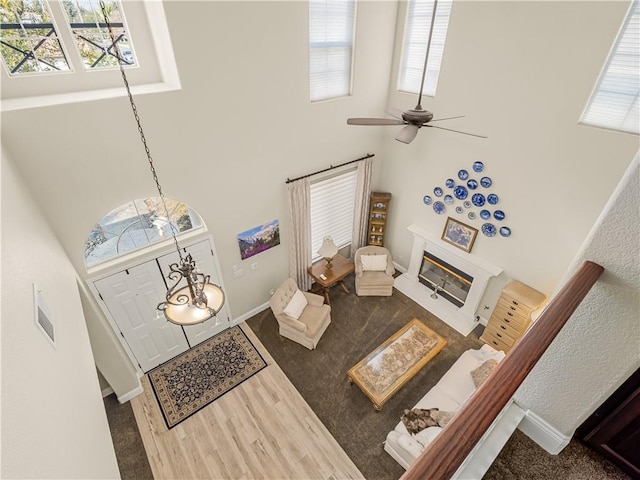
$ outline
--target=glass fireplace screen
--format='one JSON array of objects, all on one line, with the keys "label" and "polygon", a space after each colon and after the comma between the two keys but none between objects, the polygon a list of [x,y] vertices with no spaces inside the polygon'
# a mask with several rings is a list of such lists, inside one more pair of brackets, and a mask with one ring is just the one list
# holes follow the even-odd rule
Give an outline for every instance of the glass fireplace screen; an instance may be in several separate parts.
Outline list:
[{"label": "glass fireplace screen", "polygon": [[419,281],[434,291],[435,294],[442,296],[457,306],[462,307],[465,302],[473,281],[473,277],[460,270],[425,251],[419,275]]}]

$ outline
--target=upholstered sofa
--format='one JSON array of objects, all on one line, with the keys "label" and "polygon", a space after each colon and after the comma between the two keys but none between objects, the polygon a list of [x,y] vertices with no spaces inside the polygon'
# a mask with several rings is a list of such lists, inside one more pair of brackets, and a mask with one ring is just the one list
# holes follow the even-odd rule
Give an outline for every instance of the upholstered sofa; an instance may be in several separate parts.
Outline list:
[{"label": "upholstered sofa", "polygon": [[[457,412],[475,391],[477,387],[471,372],[479,372],[485,369],[478,369],[488,360],[501,361],[505,355],[502,351],[497,351],[488,345],[483,345],[480,349],[476,350],[471,349],[464,352],[441,378],[435,386],[431,388],[413,408],[418,409],[425,409],[438,408],[444,412]],[[438,426],[429,427],[416,434],[410,434],[401,420],[387,436],[383,449],[389,454],[406,470],[422,452],[427,444],[432,441],[442,428]],[[474,374],[478,382],[478,376]]]},{"label": "upholstered sofa", "polygon": [[384,247],[378,246],[367,246],[359,248],[354,254],[355,273],[355,280],[356,294],[359,296],[391,296],[393,292],[394,278],[395,269],[390,251]]},{"label": "upholstered sofa", "polygon": [[[280,335],[301,344],[311,350],[315,349],[324,332],[331,322],[331,306],[324,304],[324,297],[313,293],[300,291],[294,279],[288,277],[274,293],[270,300],[270,306],[278,322]],[[294,307],[295,298],[301,298],[301,303]]]}]

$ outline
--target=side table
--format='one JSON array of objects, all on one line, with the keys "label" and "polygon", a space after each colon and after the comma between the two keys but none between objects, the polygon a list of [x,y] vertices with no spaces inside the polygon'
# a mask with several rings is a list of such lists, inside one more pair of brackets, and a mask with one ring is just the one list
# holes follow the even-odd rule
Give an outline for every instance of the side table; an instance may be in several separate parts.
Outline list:
[{"label": "side table", "polygon": [[[326,303],[330,305],[329,292],[329,288],[339,283],[345,292],[349,294],[349,290],[343,282],[344,278],[355,270],[355,264],[341,255],[337,255],[333,258],[331,268],[326,268],[326,262],[324,259],[317,262],[308,268],[308,273],[312,278],[322,289],[322,294],[324,295]],[[326,278],[320,278],[322,274]]]}]

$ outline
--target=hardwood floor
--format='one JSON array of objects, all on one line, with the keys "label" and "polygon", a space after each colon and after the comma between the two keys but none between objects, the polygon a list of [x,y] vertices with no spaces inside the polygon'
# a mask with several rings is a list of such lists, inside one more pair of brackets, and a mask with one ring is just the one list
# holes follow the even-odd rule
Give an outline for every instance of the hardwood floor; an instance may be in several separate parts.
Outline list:
[{"label": "hardwood floor", "polygon": [[365,479],[360,472],[294,387],[248,326],[243,323],[241,327],[269,364],[266,368],[172,429],[168,431],[146,376],[142,379],[144,393],[134,398],[131,403],[155,479],[247,479],[251,478],[306,479]]}]

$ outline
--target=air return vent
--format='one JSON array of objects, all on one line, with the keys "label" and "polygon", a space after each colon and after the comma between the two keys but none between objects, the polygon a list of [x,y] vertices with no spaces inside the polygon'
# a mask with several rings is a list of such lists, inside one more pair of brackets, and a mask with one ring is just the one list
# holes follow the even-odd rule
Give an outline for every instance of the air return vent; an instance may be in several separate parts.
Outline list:
[{"label": "air return vent", "polygon": [[40,291],[35,283],[33,285],[34,292],[35,322],[47,340],[56,348],[55,335],[55,329],[53,317],[51,310],[44,298],[41,289]]}]

